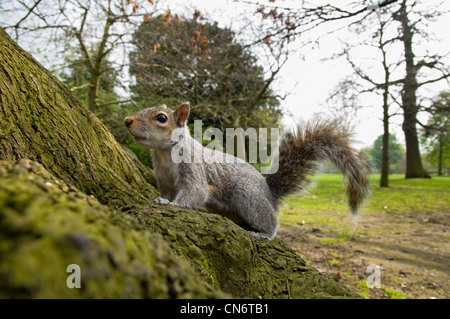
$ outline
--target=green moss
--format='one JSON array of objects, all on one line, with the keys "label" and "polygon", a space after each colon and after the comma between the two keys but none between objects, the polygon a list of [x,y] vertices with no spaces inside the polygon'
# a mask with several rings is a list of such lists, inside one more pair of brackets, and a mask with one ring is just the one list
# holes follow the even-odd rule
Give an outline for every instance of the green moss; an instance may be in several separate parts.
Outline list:
[{"label": "green moss", "polygon": [[224,217],[178,207],[153,205],[133,208],[133,214],[142,223],[151,229],[162,234],[177,253],[184,258],[188,260],[204,281],[219,289],[238,297],[287,298],[286,289],[286,282],[293,282],[298,279],[305,282],[302,287],[309,281],[308,289],[304,289],[299,286],[291,293],[291,298],[310,298],[359,297],[329,275],[320,273],[310,267],[293,251],[278,239],[271,241],[255,239],[246,231]]},{"label": "green moss", "polygon": [[[53,178],[38,164],[23,159],[18,165],[1,160],[0,173],[0,262],[0,297],[43,298],[163,298],[216,297],[225,296],[197,278],[196,274],[189,264],[177,257],[159,234],[150,232],[131,217],[121,215],[102,205],[95,200]],[[81,269],[81,289],[69,289],[66,284],[67,277],[71,274],[65,271],[70,264],[78,264]]]},{"label": "green moss", "polygon": [[350,297],[355,298],[356,294],[352,292],[347,288],[347,290],[343,290],[341,285],[338,282],[338,278],[334,274],[330,274],[322,273],[318,277],[317,273],[311,272],[303,273],[301,277],[294,280],[290,289],[292,295],[297,296],[301,296],[304,298],[348,298]]},{"label": "green moss", "polygon": [[385,289],[384,292],[387,295],[392,299],[405,299],[406,297],[406,296],[403,292],[389,289]]}]

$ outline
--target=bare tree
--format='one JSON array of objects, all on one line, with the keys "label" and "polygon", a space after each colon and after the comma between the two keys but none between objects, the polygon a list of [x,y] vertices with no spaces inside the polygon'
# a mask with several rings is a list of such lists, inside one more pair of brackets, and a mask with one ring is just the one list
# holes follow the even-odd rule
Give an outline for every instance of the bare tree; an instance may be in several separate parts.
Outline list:
[{"label": "bare tree", "polygon": [[316,115],[321,116],[331,116],[344,127],[347,131],[353,131],[358,124],[358,112],[361,106],[360,105],[359,96],[364,93],[363,90],[365,90],[362,86],[358,85],[358,79],[353,76],[348,76],[340,81],[331,92],[327,98],[325,107],[327,114],[322,114],[325,112],[321,112]]},{"label": "bare tree", "polygon": [[75,41],[81,50],[86,65],[90,74],[89,81],[88,108],[95,113],[98,108],[98,92],[100,79],[104,70],[103,65],[107,56],[117,49],[122,48],[122,60],[114,59],[114,66],[122,70],[124,64],[125,52],[129,37],[137,22],[148,19],[157,11],[154,0],[142,1],[120,0],[69,0],[61,1],[22,0],[3,3],[1,14],[6,17],[6,22],[0,24],[9,33],[17,40],[31,36],[40,38],[40,45],[54,42],[65,51]]},{"label": "bare tree", "polygon": [[[417,123],[417,117],[420,107],[417,102],[417,92],[420,87],[450,78],[450,70],[444,63],[445,56],[441,56],[436,54],[428,54],[417,59],[414,46],[414,37],[430,35],[424,34],[424,30],[420,30],[420,24],[426,19],[440,15],[439,8],[433,7],[424,12],[422,8],[417,8],[419,2],[403,0],[398,10],[394,12],[393,17],[401,24],[400,39],[404,47],[404,58],[406,74],[403,81],[402,100],[402,107],[404,114],[404,119],[402,127],[405,135],[406,145],[406,178],[422,177],[426,178],[430,177],[423,167],[420,154],[419,143],[416,125]],[[434,70],[434,74],[421,81],[417,78],[422,77],[420,73],[423,69]],[[420,16],[414,20],[410,19],[413,14]]]},{"label": "bare tree", "polygon": [[[289,42],[294,38],[331,21],[349,21],[344,27],[366,25],[370,22],[369,17],[373,16],[375,12],[382,12],[388,15],[398,23],[397,34],[391,41],[399,41],[403,47],[403,58],[399,59],[399,65],[404,67],[404,76],[395,81],[389,80],[389,84],[397,84],[401,86],[401,102],[398,102],[403,112],[403,123],[402,127],[405,135],[406,145],[406,178],[423,177],[429,177],[422,164],[416,127],[418,114],[421,109],[416,100],[420,89],[426,85],[449,79],[450,73],[447,62],[448,54],[441,55],[429,52],[418,56],[418,39],[426,43],[432,36],[426,33],[428,23],[443,13],[439,3],[433,3],[415,0],[392,1],[388,0],[375,4],[368,4],[364,1],[360,4],[351,3],[346,7],[337,7],[331,4],[310,6],[305,2],[300,2],[296,8],[290,7],[283,7],[283,1],[270,1],[265,5],[260,5],[257,11],[266,19],[274,20],[273,26],[267,30],[266,35],[259,40],[267,43],[276,42]],[[385,95],[389,96],[388,90]],[[380,89],[380,85],[375,85]]]},{"label": "bare tree", "polygon": [[322,25],[334,21],[338,21],[347,20],[349,24],[356,23],[365,20],[368,16],[373,15],[374,9],[388,7],[398,0],[385,0],[381,1],[377,4],[368,4],[366,0],[359,3],[352,2],[342,6],[338,7],[330,3],[323,5],[314,5],[313,2],[299,1],[287,5],[283,0],[271,0],[265,2],[248,0],[242,0],[241,2],[255,5],[257,13],[261,15],[263,19],[270,19],[273,23],[268,25],[265,31],[257,41],[264,42],[268,44],[273,43],[280,45],[291,42],[297,37],[305,34],[309,31],[318,29]]},{"label": "bare tree", "polygon": [[[390,106],[398,100],[392,87],[401,85],[403,81],[401,77],[394,80],[393,75],[398,69],[402,62],[400,61],[390,61],[388,55],[390,48],[399,38],[395,33],[390,36],[394,21],[390,15],[380,14],[370,19],[370,23],[358,25],[357,32],[368,31],[366,26],[370,24],[369,33],[364,32],[366,40],[360,43],[359,46],[364,45],[374,48],[377,52],[376,65],[372,60],[369,64],[372,72],[367,72],[357,61],[362,59],[351,54],[355,47],[348,44],[342,53],[338,55],[344,57],[353,70],[357,78],[349,82],[346,78],[341,82],[347,82],[347,90],[351,91],[358,96],[365,93],[374,93],[382,96],[382,118],[383,126],[382,149],[382,159],[381,168],[380,187],[389,187],[388,177],[389,173],[389,130],[390,118],[398,113],[390,113]],[[378,25],[374,32],[370,29],[375,25]],[[375,74],[369,73],[376,73],[383,74],[381,78]],[[335,94],[343,95],[342,89]],[[374,65],[378,72],[373,72]],[[360,107],[359,104],[354,107]]]}]

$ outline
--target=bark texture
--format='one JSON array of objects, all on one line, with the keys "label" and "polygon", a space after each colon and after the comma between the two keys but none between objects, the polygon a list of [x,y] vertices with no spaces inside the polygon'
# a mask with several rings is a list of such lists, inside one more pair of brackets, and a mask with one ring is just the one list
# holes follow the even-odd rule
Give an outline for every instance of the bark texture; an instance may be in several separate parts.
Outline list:
[{"label": "bark texture", "polygon": [[[73,97],[70,91],[17,45],[0,28],[0,156],[0,298],[207,298],[242,297],[287,298],[287,288],[292,298],[355,298],[359,296],[337,281],[335,276],[319,272],[307,266],[300,256],[278,240],[271,241],[255,239],[246,231],[224,217],[184,208],[151,204],[149,200],[157,196],[151,171],[143,166],[123,149],[95,116]],[[71,263],[81,267],[81,289],[69,289],[65,283],[69,274],[66,270]]]},{"label": "bark texture", "polygon": [[[149,231],[132,217],[118,212],[99,203],[96,199],[86,195],[75,188],[56,178],[40,164],[23,158],[17,162],[0,160],[0,298],[213,298],[228,296],[202,281],[187,261],[177,256],[160,234]],[[68,288],[67,279],[71,273],[66,271],[70,264],[79,265],[81,272],[81,289]]]},{"label": "bark texture", "polygon": [[14,43],[2,29],[0,29],[0,114],[0,158],[5,159],[29,158],[40,163],[57,177],[87,194],[95,196],[101,203],[119,207],[124,205],[131,200],[143,203],[157,196],[156,190],[149,184],[154,182],[151,171],[127,154],[120,146],[102,123],[73,96],[70,91],[27,53]]}]

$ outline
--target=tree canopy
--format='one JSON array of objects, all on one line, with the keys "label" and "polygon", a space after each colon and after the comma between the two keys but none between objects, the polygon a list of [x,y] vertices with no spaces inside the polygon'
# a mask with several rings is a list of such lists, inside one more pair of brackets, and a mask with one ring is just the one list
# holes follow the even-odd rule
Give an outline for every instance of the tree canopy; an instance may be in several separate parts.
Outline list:
[{"label": "tree canopy", "polygon": [[435,98],[429,110],[431,114],[426,125],[423,125],[422,136],[422,144],[424,147],[426,152],[425,157],[431,165],[437,165],[437,171],[438,175],[443,175],[443,168],[450,169],[450,91],[443,91]]},{"label": "tree canopy", "polygon": [[[401,164],[401,162],[404,158],[404,149],[402,145],[398,143],[397,139],[395,135],[389,134],[389,147],[388,145],[389,153],[389,171],[391,172],[398,169]],[[383,135],[380,135],[373,143],[372,147],[366,148],[363,150],[371,157],[374,167],[378,171],[380,171],[382,166],[382,153]]]},{"label": "tree canopy", "polygon": [[276,126],[281,116],[281,110],[276,95],[269,87],[276,74],[266,78],[262,66],[258,65],[256,57],[247,49],[236,41],[234,33],[229,29],[221,28],[215,23],[204,23],[199,15],[190,20],[173,19],[168,20],[166,15],[144,21],[133,35],[134,52],[130,53],[130,72],[136,79],[136,84],[132,90],[136,99],[147,106],[163,103],[172,104],[187,101],[192,105],[192,119],[202,119],[207,126],[211,125],[222,129],[226,127],[271,127]]}]

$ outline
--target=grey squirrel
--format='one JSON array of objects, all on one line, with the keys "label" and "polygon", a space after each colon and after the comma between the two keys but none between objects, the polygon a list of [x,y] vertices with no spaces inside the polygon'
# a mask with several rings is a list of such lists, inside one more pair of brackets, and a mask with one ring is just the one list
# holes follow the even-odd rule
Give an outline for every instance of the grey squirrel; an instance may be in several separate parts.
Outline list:
[{"label": "grey squirrel", "polygon": [[[315,121],[284,135],[279,146],[278,170],[265,178],[251,165],[228,154],[206,148],[192,138],[186,124],[190,109],[189,104],[183,103],[175,111],[165,106],[147,108],[125,118],[125,125],[137,143],[153,149],[154,172],[160,196],[153,202],[163,204],[170,204],[194,208],[206,207],[207,211],[225,216],[239,224],[246,224],[252,228],[251,234],[257,238],[272,239],[276,234],[279,224],[277,214],[277,209],[283,197],[305,187],[308,181],[308,176],[314,174],[318,160],[329,158],[340,171],[348,177],[347,196],[353,217],[357,217],[359,207],[368,193],[368,174],[364,161],[351,145],[350,134],[333,121]],[[203,153],[204,161],[174,161],[172,155],[175,147],[186,156],[191,159],[199,152]]]}]

